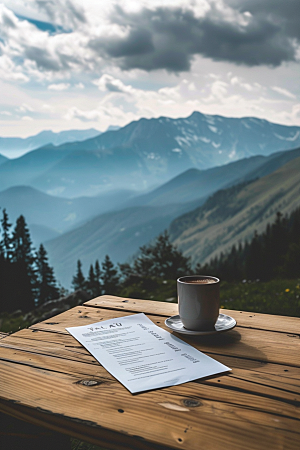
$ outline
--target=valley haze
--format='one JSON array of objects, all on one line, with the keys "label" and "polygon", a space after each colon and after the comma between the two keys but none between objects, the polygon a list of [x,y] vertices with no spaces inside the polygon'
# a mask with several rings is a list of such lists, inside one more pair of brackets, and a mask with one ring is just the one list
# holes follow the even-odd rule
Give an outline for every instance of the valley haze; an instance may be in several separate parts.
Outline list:
[{"label": "valley haze", "polygon": [[[256,228],[262,229],[279,208],[287,213],[299,203],[300,193],[297,185],[287,181],[289,173],[294,173],[296,182],[300,152],[300,127],[280,125],[252,117],[237,119],[195,112],[188,117],[175,119],[167,117],[134,121],[122,128],[111,130],[101,134],[95,130],[87,130],[89,138],[71,142],[64,142],[59,145],[47,144],[12,159],[0,154],[0,206],[7,209],[10,218],[13,222],[20,214],[24,215],[29,225],[35,246],[43,242],[47,250],[57,278],[64,286],[69,287],[76,268],[77,258],[82,260],[85,272],[96,259],[102,261],[107,253],[116,262],[124,262],[137,253],[140,246],[148,243],[165,229],[169,229],[171,239],[194,263],[206,261],[221,250],[226,251],[235,242],[250,238]],[[76,137],[75,131],[70,134],[61,133],[59,138]],[[250,198],[247,191],[256,193]],[[77,136],[84,137],[82,130]]]}]

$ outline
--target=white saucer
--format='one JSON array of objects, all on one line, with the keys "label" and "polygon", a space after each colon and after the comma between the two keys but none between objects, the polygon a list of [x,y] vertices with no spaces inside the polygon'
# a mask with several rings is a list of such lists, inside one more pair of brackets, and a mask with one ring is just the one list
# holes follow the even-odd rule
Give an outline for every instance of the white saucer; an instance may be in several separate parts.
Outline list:
[{"label": "white saucer", "polygon": [[190,335],[209,335],[227,331],[233,329],[236,325],[236,320],[231,317],[224,314],[220,314],[214,327],[214,329],[210,330],[201,331],[197,331],[186,329],[183,325],[179,315],[173,316],[165,320],[166,326],[172,330],[178,333]]}]

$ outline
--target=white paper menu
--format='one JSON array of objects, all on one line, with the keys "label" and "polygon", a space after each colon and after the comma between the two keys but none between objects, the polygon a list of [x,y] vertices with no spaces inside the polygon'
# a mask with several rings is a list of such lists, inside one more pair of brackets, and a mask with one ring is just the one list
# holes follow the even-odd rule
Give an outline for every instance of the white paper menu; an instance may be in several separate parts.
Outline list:
[{"label": "white paper menu", "polygon": [[69,333],[77,340],[98,360],[100,364],[118,380],[132,393],[150,390],[179,384],[231,370],[231,369],[209,357],[191,346],[172,334],[157,326],[143,313],[104,321],[84,326],[65,328]]}]

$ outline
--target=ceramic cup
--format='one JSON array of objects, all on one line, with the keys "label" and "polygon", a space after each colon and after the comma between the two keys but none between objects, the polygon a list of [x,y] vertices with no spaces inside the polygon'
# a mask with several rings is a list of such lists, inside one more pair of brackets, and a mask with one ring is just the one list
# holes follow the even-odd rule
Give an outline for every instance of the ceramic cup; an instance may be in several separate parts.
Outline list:
[{"label": "ceramic cup", "polygon": [[186,276],[178,278],[177,283],[178,301],[179,315],[184,327],[190,330],[208,330],[213,329],[219,315],[219,288],[220,280],[216,277],[200,275],[195,275],[193,276]]}]

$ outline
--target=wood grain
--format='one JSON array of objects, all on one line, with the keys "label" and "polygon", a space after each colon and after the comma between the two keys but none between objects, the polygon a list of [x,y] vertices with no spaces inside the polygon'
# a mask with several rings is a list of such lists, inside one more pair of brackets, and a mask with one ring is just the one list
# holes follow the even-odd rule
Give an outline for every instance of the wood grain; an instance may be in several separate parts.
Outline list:
[{"label": "wood grain", "polygon": [[[286,402],[289,411],[289,405],[300,405],[300,380],[296,378],[292,380],[282,371],[280,375],[266,373],[260,373],[254,369],[251,370],[238,367],[240,358],[231,359],[233,372],[225,376],[219,376],[205,380],[200,380],[197,382],[206,386],[201,396],[210,399],[214,398],[217,400],[220,396],[219,391],[225,389],[230,389],[234,391],[243,392],[243,395],[256,395],[246,401],[241,394],[232,398],[231,403],[259,408],[257,395],[262,396],[266,399],[270,399],[270,402],[266,401],[264,405],[264,411],[268,409],[268,404],[271,408],[269,412],[274,411],[273,400],[281,402],[281,408]],[[76,356],[69,358],[62,357],[61,349],[61,345],[58,341],[56,348],[53,345],[51,351],[44,349],[42,339],[40,349],[35,353],[22,349],[22,345],[17,346],[12,344],[11,348],[6,346],[1,348],[1,359],[8,362],[38,368],[42,370],[46,367],[49,370],[59,373],[65,373],[78,377],[86,377],[88,379],[96,380],[101,383],[116,383],[115,379],[84,349],[94,364],[88,365],[82,362],[81,358],[75,359]],[[214,387],[217,391],[213,394],[207,386]],[[295,409],[295,417],[300,418],[300,412]],[[197,387],[198,392],[201,393],[201,388]],[[279,408],[277,404],[275,411]],[[176,390],[181,389],[176,386]],[[229,396],[233,394],[228,392]],[[300,371],[298,368],[298,376]]]},{"label": "wood grain", "polygon": [[[167,318],[168,317],[178,314],[178,305],[175,304],[157,301],[142,300],[130,299],[107,295],[103,295],[84,303],[85,306],[90,306],[113,309],[119,309],[130,312],[143,312],[146,314],[151,314],[160,315]],[[223,309],[219,312],[229,315],[235,319],[240,327],[244,327],[254,329],[258,329],[274,331],[286,333],[294,333],[300,335],[300,331],[299,318],[284,316],[276,316],[258,313],[233,310]]]},{"label": "wood grain", "polygon": [[[71,335],[65,335],[58,333],[52,333],[41,331],[33,331],[29,329],[24,329],[10,336],[0,344],[1,355],[5,348],[19,351],[16,361],[17,361],[23,351],[28,364],[28,359],[26,352],[39,355],[54,356],[67,361],[67,365],[71,361],[80,362],[97,365],[98,363],[83,346],[76,341]],[[276,363],[270,363],[263,361],[250,360],[245,354],[244,358],[225,355],[226,354],[219,354],[217,359],[224,364],[232,368],[243,369],[247,371],[254,371],[258,373],[264,373],[271,376],[276,375],[281,380],[289,378],[292,385],[296,379],[296,384],[300,382],[299,377],[299,368],[288,365],[283,365]],[[210,354],[210,352],[205,353]]]},{"label": "wood grain", "polygon": [[[211,336],[189,336],[174,334],[203,352],[215,355],[224,355],[246,358],[257,361],[272,362],[300,367],[300,340],[298,335],[294,334],[255,329],[255,333],[252,329],[237,326],[234,330],[222,334]],[[100,321],[129,315],[134,313],[120,310],[79,306],[55,316],[55,320],[49,319],[34,325],[30,329],[34,330],[47,331],[64,334],[68,334],[64,327],[86,325]],[[150,314],[146,315],[157,325],[169,331],[164,322],[164,317]]]},{"label": "wood grain", "polygon": [[[89,302],[87,306],[76,307],[57,316],[8,336],[0,341],[0,411],[111,449],[126,450],[137,448],[141,450],[165,450],[169,449],[202,450],[259,450],[265,448],[298,450],[300,439],[300,382],[299,319],[291,318],[283,322],[275,316],[259,315],[265,317],[266,329],[263,328],[263,318],[259,317],[255,327],[248,313],[240,313],[243,319],[234,330],[220,335],[205,337],[178,336],[200,350],[232,368],[230,373],[149,392],[132,395],[117,381],[70,335],[66,332],[65,327],[82,325],[143,311],[155,323],[165,329],[164,321],[175,305],[157,302],[132,300],[126,299],[125,307],[122,299],[106,296]],[[276,322],[280,330],[276,332]],[[105,305],[94,304],[99,301]]]},{"label": "wood grain", "polygon": [[79,423],[94,423],[96,427],[101,427],[101,433],[106,430],[121,432],[128,436],[140,436],[150,442],[159,442],[170,447],[181,448],[185,442],[192,449],[198,449],[200,441],[206,447],[213,437],[217,423],[218,431],[222,430],[222,440],[214,439],[215,449],[224,448],[224,443],[231,442],[231,448],[239,448],[241,436],[247,436],[249,442],[244,444],[245,449],[260,448],[261,444],[270,445],[272,449],[279,448],[278,441],[284,439],[287,448],[296,448],[296,443],[299,436],[299,422],[295,416],[297,405],[292,404],[285,390],[281,389],[281,397],[277,392],[277,399],[266,391],[262,403],[258,389],[252,393],[245,391],[241,388],[237,391],[231,391],[216,382],[213,386],[206,383],[187,383],[183,385],[145,393],[133,396],[119,383],[112,379],[111,382],[102,382],[101,372],[106,373],[100,365],[96,375],[94,366],[89,365],[90,373],[87,381],[96,381],[97,384],[88,385],[82,384],[82,374],[75,368],[74,374],[57,370],[55,358],[51,358],[46,364],[47,369],[2,360],[0,366],[1,387],[0,394],[3,398],[3,389],[12,402],[41,410],[51,415],[58,415]]}]

